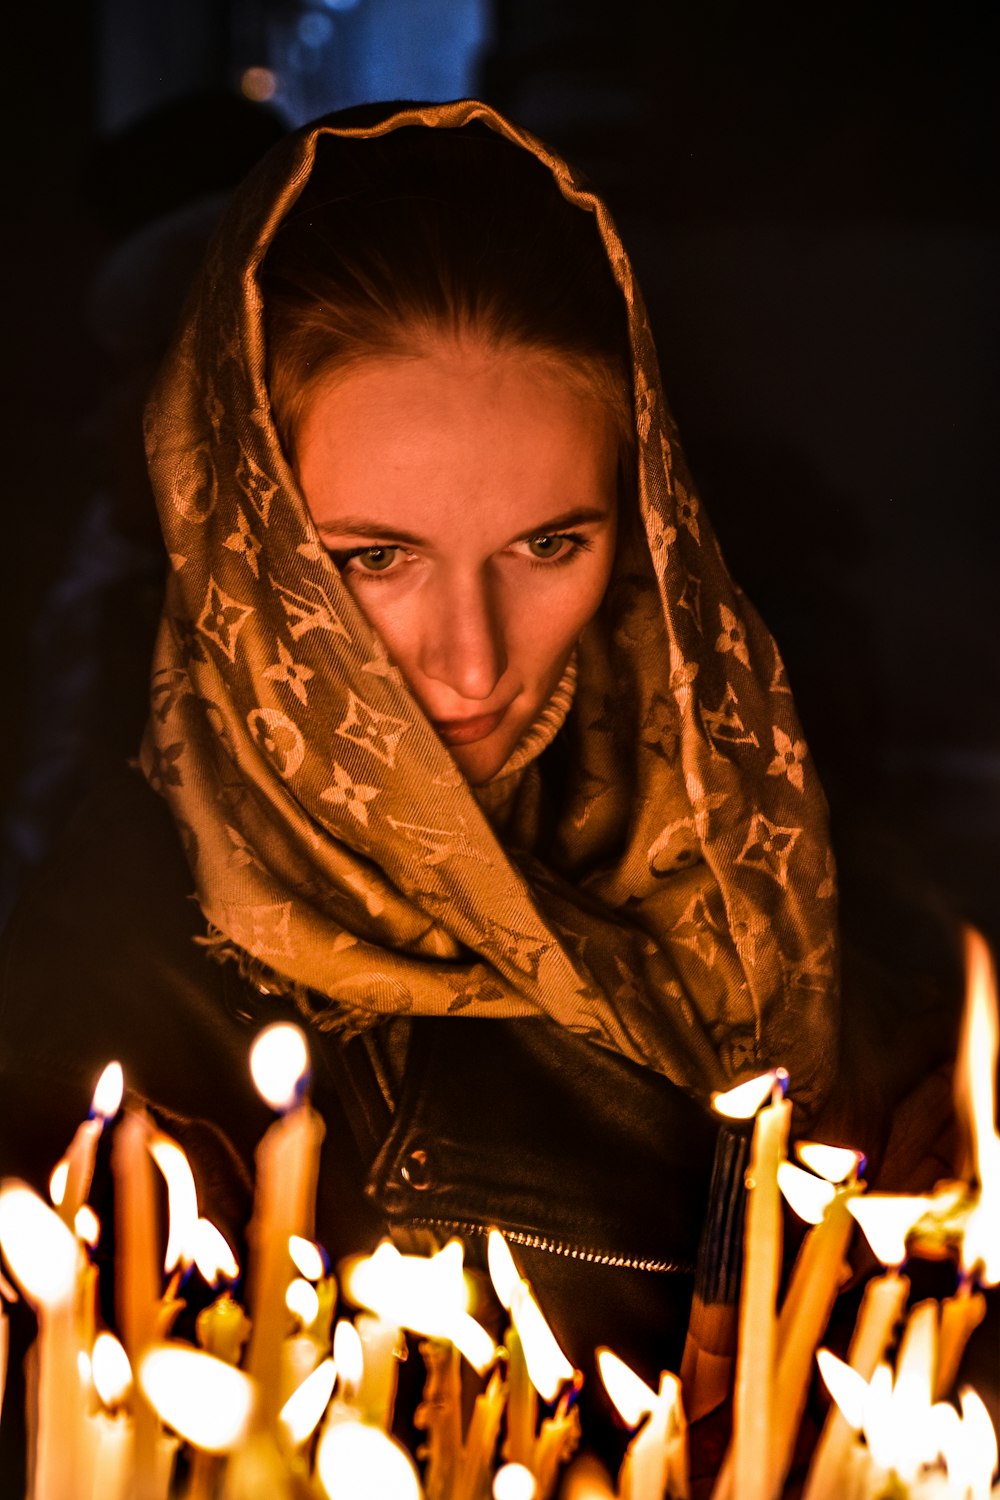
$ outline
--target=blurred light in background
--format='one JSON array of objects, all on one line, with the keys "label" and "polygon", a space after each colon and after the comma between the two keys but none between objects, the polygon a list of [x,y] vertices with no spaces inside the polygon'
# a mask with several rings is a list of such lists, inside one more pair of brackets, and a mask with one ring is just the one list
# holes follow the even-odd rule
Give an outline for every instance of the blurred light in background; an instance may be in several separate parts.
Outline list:
[{"label": "blurred light in background", "polygon": [[272,70],[261,67],[251,67],[244,70],[240,84],[241,93],[248,99],[254,102],[266,102],[273,99],[277,91],[277,80]]},{"label": "blurred light in background", "polygon": [[159,0],[100,0],[100,117],[104,130],[116,130],[157,105],[195,90],[238,87],[245,98],[276,106],[292,125],[337,108],[383,99],[447,100],[476,93],[480,58],[491,41],[493,0],[176,0],[168,7]]}]

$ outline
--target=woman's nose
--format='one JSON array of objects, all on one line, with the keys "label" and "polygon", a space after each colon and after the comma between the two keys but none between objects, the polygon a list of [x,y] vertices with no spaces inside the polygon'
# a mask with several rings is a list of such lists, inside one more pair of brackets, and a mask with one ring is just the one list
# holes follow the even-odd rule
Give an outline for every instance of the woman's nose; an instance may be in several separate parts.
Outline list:
[{"label": "woman's nose", "polygon": [[488,700],[507,667],[505,632],[501,609],[486,580],[481,578],[464,582],[456,581],[445,586],[436,598],[430,599],[422,633],[421,669],[428,678],[443,683],[463,698],[480,702]]}]

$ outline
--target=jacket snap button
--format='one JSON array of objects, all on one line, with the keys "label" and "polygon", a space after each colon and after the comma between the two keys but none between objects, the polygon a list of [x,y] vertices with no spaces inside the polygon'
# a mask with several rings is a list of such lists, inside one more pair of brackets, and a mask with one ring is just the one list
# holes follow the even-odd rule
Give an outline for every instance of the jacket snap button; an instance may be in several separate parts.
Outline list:
[{"label": "jacket snap button", "polygon": [[431,1178],[428,1162],[428,1153],[422,1149],[416,1149],[408,1154],[400,1168],[400,1174],[404,1182],[415,1191],[424,1191],[430,1186]]}]

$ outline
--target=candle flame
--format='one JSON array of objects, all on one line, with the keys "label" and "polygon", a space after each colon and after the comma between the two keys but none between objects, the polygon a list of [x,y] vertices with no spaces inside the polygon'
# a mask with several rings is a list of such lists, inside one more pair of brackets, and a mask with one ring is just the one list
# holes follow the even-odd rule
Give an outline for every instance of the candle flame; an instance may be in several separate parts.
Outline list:
[{"label": "candle flame", "polygon": [[95,1389],[105,1407],[112,1408],[124,1402],[132,1386],[132,1369],[126,1352],[119,1340],[108,1332],[102,1332],[94,1342],[91,1359],[91,1375]]},{"label": "candle flame", "polygon": [[539,1395],[546,1401],[554,1401],[561,1384],[574,1376],[573,1368],[558,1344],[527,1283],[521,1281],[511,1306],[511,1318],[521,1341],[529,1377]]},{"label": "candle flame", "polygon": [[330,1424],[321,1437],[317,1453],[316,1466],[319,1479],[329,1500],[420,1500],[420,1483],[411,1459],[399,1445],[378,1428],[351,1421]]},{"label": "candle flame", "polygon": [[97,1214],[90,1206],[85,1204],[78,1209],[74,1219],[74,1229],[77,1237],[92,1249],[96,1247],[100,1239],[101,1227]]},{"label": "candle flame", "polygon": [[51,1201],[55,1207],[60,1207],[64,1199],[68,1180],[69,1166],[68,1160],[64,1157],[55,1166],[49,1178],[49,1192]]},{"label": "candle flame", "polygon": [[597,1364],[601,1379],[612,1402],[627,1427],[636,1428],[646,1414],[651,1413],[656,1405],[657,1395],[629,1366],[609,1349],[604,1347],[597,1349]]},{"label": "candle flame", "polygon": [[493,1500],[534,1500],[537,1488],[535,1478],[530,1469],[520,1463],[510,1462],[502,1465],[495,1474],[492,1490]]},{"label": "candle flame", "polygon": [[849,1426],[856,1431],[860,1431],[864,1422],[865,1406],[868,1386],[864,1378],[849,1365],[824,1347],[817,1351],[816,1357],[822,1378],[833,1400]]},{"label": "candle flame", "polygon": [[326,1265],[320,1248],[310,1240],[298,1235],[290,1235],[288,1245],[289,1255],[298,1272],[309,1281],[319,1281],[325,1275]]},{"label": "candle flame", "polygon": [[509,1312],[518,1287],[522,1279],[503,1236],[497,1229],[490,1229],[488,1236],[487,1249],[489,1274],[498,1299],[503,1307]]},{"label": "candle flame", "polygon": [[179,1264],[185,1267],[191,1265],[198,1213],[197,1190],[187,1157],[179,1145],[165,1135],[156,1135],[150,1140],[149,1149],[166,1182],[168,1202],[168,1236],[164,1262],[164,1270],[169,1273]]},{"label": "candle flame", "polygon": [[967,994],[956,1076],[956,1102],[959,1116],[967,1118],[972,1146],[974,1171],[980,1187],[978,1199],[966,1223],[962,1247],[962,1266],[989,1287],[1000,1282],[1000,1142],[996,1122],[996,1083],[1000,1035],[995,974],[986,943],[976,931],[966,929]]},{"label": "candle flame", "polygon": [[876,1193],[852,1198],[848,1203],[848,1209],[861,1228],[874,1254],[886,1266],[900,1266],[906,1258],[906,1237],[930,1206],[932,1200],[928,1197]]},{"label": "candle flame", "polygon": [[866,1159],[863,1154],[852,1149],[827,1145],[816,1142],[798,1141],[795,1146],[795,1152],[801,1162],[813,1172],[831,1183],[840,1184],[853,1174],[858,1174],[863,1168]]},{"label": "candle flame", "polygon": [[960,1392],[961,1418],[961,1456],[956,1454],[949,1464],[949,1477],[952,1473],[952,1462],[959,1470],[959,1492],[965,1487],[976,1499],[988,1496],[992,1480],[996,1472],[999,1458],[997,1436],[985,1404],[974,1390],[967,1388]]},{"label": "candle flame", "polygon": [[958,1412],[949,1402],[939,1401],[932,1405],[929,1419],[930,1427],[930,1444],[936,1456],[943,1459],[948,1468],[948,1454],[957,1455],[962,1448],[962,1422]]},{"label": "candle flame", "polygon": [[334,1359],[326,1358],[301,1383],[283,1405],[279,1414],[279,1419],[291,1445],[296,1448],[306,1442],[320,1422],[332,1395],[337,1373]]},{"label": "candle flame", "polygon": [[335,1327],[333,1342],[333,1357],[337,1374],[343,1391],[353,1393],[360,1384],[363,1373],[364,1359],[362,1342],[355,1326],[345,1319],[339,1319]]},{"label": "candle flame", "polygon": [[300,1028],[289,1023],[275,1023],[265,1028],[256,1038],[250,1051],[250,1067],[253,1080],[259,1094],[274,1109],[279,1111],[288,1110],[295,1102],[302,1082],[308,1073],[309,1057],[305,1038]]},{"label": "candle flame", "polygon": [[786,1201],[798,1217],[808,1223],[815,1225],[821,1222],[836,1193],[836,1189],[831,1183],[785,1161],[778,1164],[777,1179],[779,1188]]},{"label": "candle flame", "polygon": [[194,1225],[190,1247],[192,1259],[200,1274],[207,1284],[214,1287],[221,1280],[232,1282],[239,1277],[239,1265],[230,1246],[221,1231],[208,1219],[199,1216]]},{"label": "candle flame", "polygon": [[494,1360],[497,1351],[490,1335],[467,1313],[468,1293],[463,1270],[463,1248],[457,1239],[430,1257],[402,1255],[389,1240],[381,1243],[372,1256],[356,1260],[347,1267],[344,1278],[345,1293],[351,1301],[376,1313],[384,1322],[411,1330],[426,1337],[451,1341],[481,1374]]},{"label": "candle flame", "polygon": [[897,1468],[900,1447],[898,1425],[894,1422],[893,1381],[891,1368],[885,1363],[880,1363],[873,1374],[865,1395],[863,1429],[873,1462],[879,1467],[892,1471]]},{"label": "candle flame", "polygon": [[913,1479],[922,1463],[932,1462],[935,1457],[933,1424],[930,1419],[933,1394],[933,1376],[937,1366],[938,1324],[938,1303],[929,1299],[916,1305],[910,1312],[897,1356],[895,1379],[891,1386],[891,1402],[885,1402],[884,1420],[887,1426],[885,1445],[897,1471],[904,1478]]},{"label": "candle flame", "polygon": [[[933,1465],[941,1454],[953,1454],[964,1448],[965,1439],[955,1435],[959,1424],[957,1413],[943,1403],[932,1404],[932,1386],[937,1357],[938,1304],[929,1298],[912,1309],[899,1348],[895,1378],[889,1365],[881,1362],[868,1382],[825,1349],[816,1354],[822,1376],[844,1418],[853,1429],[863,1431],[873,1465],[880,1470],[895,1474],[905,1486],[913,1482],[924,1467]],[[966,1494],[964,1488],[953,1493]]]},{"label": "candle flame", "polygon": [[573,1376],[573,1369],[559,1347],[526,1281],[521,1278],[506,1241],[499,1231],[491,1230],[488,1237],[488,1265],[491,1278],[498,1299],[508,1312],[521,1340],[530,1380],[544,1400],[553,1400],[561,1383]]},{"label": "candle flame", "polygon": [[751,1119],[771,1096],[776,1086],[787,1083],[788,1074],[782,1067],[747,1080],[727,1091],[712,1094],[712,1106],[719,1114],[732,1119]]},{"label": "candle flame", "polygon": [[80,1251],[75,1234],[40,1197],[23,1183],[8,1179],[0,1188],[0,1245],[11,1272],[21,1289],[33,1303],[48,1306],[63,1302],[72,1294],[80,1258]]},{"label": "candle flame", "polygon": [[286,1289],[285,1298],[286,1307],[301,1323],[304,1328],[308,1328],[315,1320],[319,1313],[319,1298],[314,1286],[303,1278],[295,1278]]},{"label": "candle flame", "polygon": [[149,1402],[165,1424],[196,1447],[215,1454],[228,1453],[241,1442],[247,1430],[254,1402],[254,1384],[248,1376],[230,1364],[194,1347],[178,1343],[152,1345],[140,1362],[138,1376],[140,1386]]},{"label": "candle flame", "polygon": [[91,1112],[94,1117],[107,1121],[116,1115],[121,1105],[124,1091],[124,1078],[121,1064],[114,1060],[106,1066],[99,1079],[92,1098]]}]

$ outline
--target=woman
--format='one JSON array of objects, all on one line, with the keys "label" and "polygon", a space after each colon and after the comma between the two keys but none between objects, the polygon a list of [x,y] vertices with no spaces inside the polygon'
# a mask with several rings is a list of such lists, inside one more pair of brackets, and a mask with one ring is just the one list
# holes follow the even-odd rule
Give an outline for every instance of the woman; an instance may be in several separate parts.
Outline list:
[{"label": "woman", "polygon": [[336,116],[277,147],[238,194],[197,285],[180,340],[148,411],[148,451],[172,567],[153,675],[152,712],[141,767],[90,807],[8,937],[4,1021],[8,1099],[46,1107],[33,1138],[39,1162],[55,1160],[82,1093],[111,1054],[191,1152],[207,1212],[236,1230],[246,1221],[247,1163],[266,1116],[247,1084],[246,1049],[256,1027],[290,1009],[310,1022],[315,1097],[329,1125],[316,1232],[335,1251],[368,1247],[387,1225],[404,1245],[504,1227],[574,1359],[609,1341],[648,1374],[679,1362],[715,1139],[708,1093],[778,1063],[788,1068],[800,1123],[815,1115],[834,1081],[837,1041],[835,889],[824,804],[773,642],[729,578],[676,446],[639,293],[607,211],[555,156],[479,103]]}]

